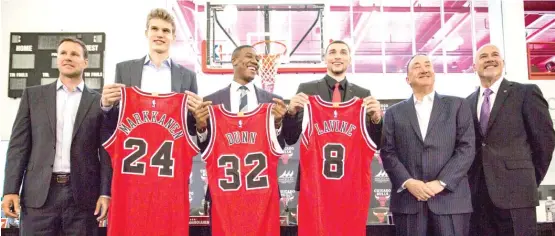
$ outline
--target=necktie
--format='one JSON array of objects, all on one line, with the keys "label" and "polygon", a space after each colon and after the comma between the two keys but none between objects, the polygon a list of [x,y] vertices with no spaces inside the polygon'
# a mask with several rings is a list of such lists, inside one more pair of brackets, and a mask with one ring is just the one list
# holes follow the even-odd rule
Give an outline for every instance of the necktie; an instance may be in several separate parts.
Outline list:
[{"label": "necktie", "polygon": [[489,96],[494,92],[490,89],[486,88],[483,94],[484,98],[481,108],[480,117],[480,124],[483,136],[484,134],[485,136],[487,129],[488,123],[490,115],[490,100]]},{"label": "necktie", "polygon": [[241,92],[240,95],[239,113],[240,112],[246,112],[247,108],[247,92],[248,88],[244,86],[242,86],[239,88]]},{"label": "necktie", "polygon": [[335,86],[333,93],[332,100],[333,103],[340,103],[341,101],[341,95],[339,89],[339,87],[340,83],[336,83]]}]

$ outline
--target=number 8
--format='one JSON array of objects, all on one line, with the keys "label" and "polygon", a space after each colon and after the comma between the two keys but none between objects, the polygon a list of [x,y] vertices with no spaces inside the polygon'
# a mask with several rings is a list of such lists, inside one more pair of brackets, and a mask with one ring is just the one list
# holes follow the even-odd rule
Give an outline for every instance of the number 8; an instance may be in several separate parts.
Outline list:
[{"label": "number 8", "polygon": [[344,175],[344,169],[345,149],[343,145],[335,143],[327,143],[323,148],[323,159],[324,159],[322,172],[323,176],[327,179],[341,179]]}]

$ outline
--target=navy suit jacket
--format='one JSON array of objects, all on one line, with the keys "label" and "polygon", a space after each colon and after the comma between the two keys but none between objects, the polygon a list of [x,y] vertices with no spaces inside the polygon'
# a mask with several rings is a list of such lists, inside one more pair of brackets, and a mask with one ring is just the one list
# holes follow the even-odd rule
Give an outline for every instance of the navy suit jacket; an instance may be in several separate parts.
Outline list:
[{"label": "navy suit jacket", "polygon": [[440,95],[436,93],[433,102],[433,106],[425,139],[423,139],[420,130],[415,107],[413,97],[399,103],[387,109],[384,120],[382,147],[380,153],[385,171],[389,176],[392,183],[392,189],[390,203],[390,209],[392,213],[416,214],[424,202],[420,202],[406,189],[402,190],[402,184],[410,178],[427,182],[435,180],[443,181],[446,185],[445,189],[427,201],[429,209],[436,214],[456,214],[472,212],[471,197],[467,173],[474,159],[475,149],[474,125],[469,105],[461,98],[450,96]]}]

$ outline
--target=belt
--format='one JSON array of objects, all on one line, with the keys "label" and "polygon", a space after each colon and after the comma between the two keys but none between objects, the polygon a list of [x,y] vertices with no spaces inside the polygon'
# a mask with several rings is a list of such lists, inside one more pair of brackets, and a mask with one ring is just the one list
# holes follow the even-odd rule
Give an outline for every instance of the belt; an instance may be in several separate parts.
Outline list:
[{"label": "belt", "polygon": [[53,173],[52,175],[53,181],[55,181],[57,183],[64,184],[69,183],[70,179],[70,174],[68,173]]}]

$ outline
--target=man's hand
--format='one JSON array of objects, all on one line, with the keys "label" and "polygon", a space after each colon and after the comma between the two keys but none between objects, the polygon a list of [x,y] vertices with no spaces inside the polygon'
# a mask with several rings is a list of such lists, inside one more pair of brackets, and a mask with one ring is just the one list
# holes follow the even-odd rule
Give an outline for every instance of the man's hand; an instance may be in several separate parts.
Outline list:
[{"label": "man's hand", "polygon": [[19,195],[17,194],[7,194],[3,196],[2,205],[2,209],[5,215],[12,218],[18,218],[20,214],[20,202]]},{"label": "man's hand", "polygon": [[427,182],[426,184],[431,191],[435,194],[437,194],[443,191],[444,189],[444,188],[439,181],[440,180],[435,180],[433,181]]},{"label": "man's hand", "polygon": [[430,198],[436,195],[435,194],[423,181],[413,179],[409,179],[405,184],[406,189],[416,198],[420,201],[426,201]]},{"label": "man's hand", "polygon": [[363,99],[363,106],[365,106],[367,112],[367,116],[369,116],[372,122],[375,124],[379,123],[382,117],[382,113],[379,101],[377,100],[373,97],[369,96]]},{"label": "man's hand", "polygon": [[110,199],[106,197],[102,196],[101,195],[97,201],[96,206],[96,208],[94,214],[95,216],[99,214],[100,212],[100,214],[97,218],[98,223],[99,222],[102,221],[106,219],[108,210],[110,203]]},{"label": "man's hand", "polygon": [[210,101],[205,101],[199,104],[193,112],[194,118],[195,116],[197,132],[204,132],[204,130],[207,126],[207,122],[209,114],[209,106],[213,103]]},{"label": "man's hand", "polygon": [[187,102],[187,106],[188,110],[192,112],[196,110],[198,106],[200,106],[203,100],[204,99],[194,93],[189,91],[185,91],[185,95],[186,93],[188,96]]},{"label": "man's hand", "polygon": [[120,100],[121,99],[121,95],[120,88],[122,88],[126,86],[123,84],[118,84],[114,83],[116,84],[108,84],[104,85],[102,93],[101,102],[103,107],[108,107],[113,106],[115,102]]},{"label": "man's hand", "polygon": [[289,107],[287,111],[288,114],[292,116],[293,116],[304,107],[304,105],[309,103],[308,97],[307,95],[303,93],[298,93],[300,94],[295,95],[290,101]]},{"label": "man's hand", "polygon": [[282,127],[281,126],[282,120],[287,110],[286,105],[283,101],[277,98],[275,98],[271,99],[275,102],[275,104],[272,109],[272,115],[274,116],[276,128]]}]

